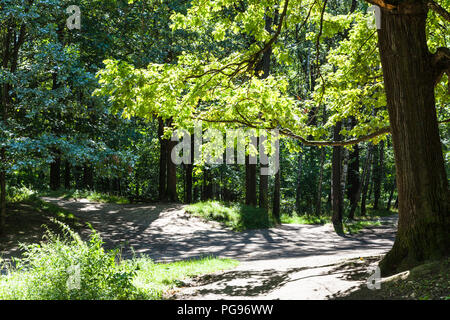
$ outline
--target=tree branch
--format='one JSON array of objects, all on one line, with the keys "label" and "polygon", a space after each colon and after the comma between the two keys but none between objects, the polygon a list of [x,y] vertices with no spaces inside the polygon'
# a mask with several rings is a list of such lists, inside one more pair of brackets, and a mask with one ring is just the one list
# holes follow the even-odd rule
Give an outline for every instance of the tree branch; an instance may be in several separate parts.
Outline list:
[{"label": "tree branch", "polygon": [[434,1],[432,0],[428,0],[427,4],[428,8],[440,15],[445,20],[450,22],[450,13],[444,8]]},{"label": "tree branch", "polygon": [[450,49],[445,47],[441,47],[437,49],[436,53],[432,55],[432,66],[435,72],[434,78],[435,82],[434,84],[437,85],[441,79],[444,74],[445,73],[446,73],[449,79],[449,94],[450,92]]},{"label": "tree branch", "polygon": [[379,6],[380,8],[389,9],[387,10],[392,10],[396,8],[396,6],[388,3],[384,0],[364,0],[367,2],[371,4]]}]

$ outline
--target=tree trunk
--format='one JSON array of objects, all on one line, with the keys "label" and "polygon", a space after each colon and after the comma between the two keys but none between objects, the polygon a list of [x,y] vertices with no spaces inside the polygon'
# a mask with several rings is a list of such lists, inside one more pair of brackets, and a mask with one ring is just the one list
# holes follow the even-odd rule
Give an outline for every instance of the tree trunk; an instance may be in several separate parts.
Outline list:
[{"label": "tree trunk", "polygon": [[372,153],[372,145],[368,145],[367,150],[366,160],[365,160],[363,176],[362,186],[361,197],[361,202],[360,215],[365,217],[366,213],[366,202],[368,190],[370,182],[371,163]]},{"label": "tree trunk", "polygon": [[432,62],[433,57],[428,50],[425,28],[428,8],[424,2],[406,3],[402,0],[396,12],[383,10],[379,34],[379,45],[394,149],[399,205],[399,213],[398,230],[394,246],[380,264],[382,276],[409,268],[427,260],[436,259],[449,255],[450,246],[449,191],[438,127],[435,104],[434,85],[436,78],[436,70]]},{"label": "tree trunk", "polygon": [[71,167],[70,162],[66,160],[64,163],[64,188],[67,190],[71,189]]},{"label": "tree trunk", "polygon": [[325,156],[325,148],[322,148],[321,152],[320,161],[320,169],[318,185],[317,196],[317,200],[315,210],[315,214],[320,217],[321,213],[322,193],[323,172],[324,168]]},{"label": "tree trunk", "polygon": [[192,190],[193,182],[193,165],[191,164],[187,164],[185,165],[186,177],[186,181],[185,186],[186,184],[185,193],[185,202],[188,204],[193,203],[192,194],[193,188]]},{"label": "tree trunk", "polygon": [[297,180],[296,185],[297,183],[296,190],[296,199],[295,203],[296,211],[297,215],[300,215],[303,210],[302,211],[301,204],[301,183],[302,163],[302,153],[298,153],[297,172]]},{"label": "tree trunk", "polygon": [[167,140],[162,138],[164,131],[164,123],[163,119],[159,117],[158,120],[158,137],[160,145],[159,169],[159,189],[158,187],[159,195],[159,200],[161,201],[166,199],[166,186],[167,154]]},{"label": "tree trunk", "polygon": [[389,197],[386,209],[389,211],[391,206],[391,204],[393,197],[396,186],[396,182],[394,178],[394,182],[393,182]]},{"label": "tree trunk", "polygon": [[280,176],[281,166],[277,172],[276,172],[274,180],[273,204],[272,213],[273,217],[277,223],[281,223],[280,205],[281,191],[281,185]]},{"label": "tree trunk", "polygon": [[[1,169],[0,174],[0,235],[4,233],[5,226],[6,222],[6,214],[7,210],[6,205],[6,171]],[[5,152],[4,147],[1,151],[1,158],[5,160]]]},{"label": "tree trunk", "polygon": [[373,209],[376,210],[379,208],[379,202],[381,194],[381,190],[383,178],[384,156],[384,141],[381,141],[378,148],[378,153],[375,170],[374,171],[374,182],[373,180],[374,186],[374,202]]},{"label": "tree trunk", "polygon": [[83,168],[83,188],[87,189],[92,190],[94,186],[93,179],[93,169],[91,165],[87,164],[85,164]]},{"label": "tree trunk", "polygon": [[[332,209],[333,213],[332,218],[332,222],[335,230],[337,234],[343,234],[342,213],[343,209],[341,184],[342,164],[342,147],[333,147],[332,164],[332,189],[331,193],[332,203]],[[333,137],[335,141],[340,141],[341,122],[338,122],[334,127]]]},{"label": "tree trunk", "polygon": [[61,157],[59,153],[59,151],[55,151],[54,161],[50,163],[50,186],[51,190],[57,190],[60,188],[61,178],[60,180],[61,166]]},{"label": "tree trunk", "polygon": [[359,196],[361,188],[360,188],[359,165],[359,145],[355,145],[350,153],[349,158],[348,176],[347,179],[348,180],[347,187],[347,194],[350,204],[349,219],[354,219],[354,216],[358,203]]},{"label": "tree trunk", "polygon": [[168,157],[167,166],[167,190],[166,192],[167,196],[167,200],[171,202],[175,202],[178,201],[177,191],[176,187],[177,183],[176,170],[176,166],[173,162],[171,158],[171,154],[174,147],[176,146],[177,142],[175,141],[168,141],[168,148],[167,153]]},{"label": "tree trunk", "polygon": [[251,162],[251,157],[253,156],[246,155],[245,173],[246,187],[246,199],[245,204],[251,206],[255,206],[257,205],[256,174],[257,165],[249,162]]}]

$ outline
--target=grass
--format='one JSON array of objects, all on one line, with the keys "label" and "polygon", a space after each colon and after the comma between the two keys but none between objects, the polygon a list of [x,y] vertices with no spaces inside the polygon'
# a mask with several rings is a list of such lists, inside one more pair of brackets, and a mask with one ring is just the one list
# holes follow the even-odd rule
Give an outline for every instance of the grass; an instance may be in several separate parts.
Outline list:
[{"label": "grass", "polygon": [[219,222],[225,225],[235,231],[240,231],[252,229],[257,229],[268,228],[274,224],[268,213],[261,209],[249,206],[238,204],[228,204],[217,201],[207,201],[190,205],[186,208],[186,212],[198,217]]},{"label": "grass", "polygon": [[[274,219],[262,209],[238,204],[229,204],[218,201],[212,201],[200,202],[189,205],[186,209],[187,212],[195,216],[203,218],[207,220],[216,221],[221,223],[235,231],[242,231],[250,229],[261,229],[271,227],[275,225]],[[368,214],[364,217],[358,217],[353,220],[344,219],[344,232],[348,234],[355,234],[361,232],[364,228],[381,226],[380,218],[394,214],[390,211],[384,210],[378,210],[368,209]],[[331,215],[325,215],[318,216],[312,215],[295,215],[281,214],[281,223],[286,224],[296,224],[319,225],[331,223]]]},{"label": "grass", "polygon": [[281,216],[281,223],[286,224],[307,224],[309,225],[324,224],[332,222],[329,216],[327,216],[301,215],[303,216],[283,214]]},{"label": "grass", "polygon": [[94,202],[105,203],[125,204],[129,204],[130,202],[128,198],[120,196],[101,193],[96,191],[84,190],[57,190],[55,191],[47,190],[45,191],[40,191],[38,196],[44,196],[61,198],[66,199],[87,199]]},{"label": "grass", "polygon": [[[136,258],[128,260],[121,260],[118,250],[103,250],[101,237],[96,232],[92,233],[89,241],[82,241],[78,234],[61,222],[55,221],[62,229],[63,236],[48,230],[44,239],[40,244],[22,245],[25,251],[22,258],[14,260],[12,264],[4,264],[1,269],[7,270],[7,275],[0,275],[0,300],[84,300],[147,299],[161,299],[177,286],[181,286],[186,279],[194,276],[231,268],[237,266],[238,262],[230,259],[220,259],[212,257],[169,263],[155,263],[147,257]],[[78,268],[78,274],[70,271],[74,266]],[[69,286],[73,282],[77,286]]]},{"label": "grass", "polygon": [[357,221],[356,219],[352,221],[351,220],[347,220],[343,222],[344,228],[344,232],[347,234],[356,234],[360,232],[364,229],[370,227],[381,226],[382,224],[380,220],[376,219],[370,219],[362,220],[358,219]]},{"label": "grass", "polygon": [[231,259],[221,259],[213,257],[207,257],[168,263],[155,263],[149,258],[144,257],[136,260],[138,266],[138,270],[133,280],[133,283],[142,298],[161,299],[175,288],[184,285],[185,280],[196,276],[233,268],[239,264],[238,261]]}]

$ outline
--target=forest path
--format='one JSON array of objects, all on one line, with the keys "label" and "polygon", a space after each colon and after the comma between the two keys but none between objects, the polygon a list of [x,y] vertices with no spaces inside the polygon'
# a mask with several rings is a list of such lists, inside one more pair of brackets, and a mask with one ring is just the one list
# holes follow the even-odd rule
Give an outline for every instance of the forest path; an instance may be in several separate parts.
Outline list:
[{"label": "forest path", "polygon": [[356,235],[337,236],[331,225],[281,225],[270,229],[252,230],[237,233],[224,228],[218,223],[208,222],[185,213],[183,205],[171,204],[137,204],[121,205],[96,203],[81,199],[77,201],[45,197],[42,199],[57,205],[71,212],[82,220],[90,223],[101,235],[107,248],[122,247],[122,257],[131,258],[133,250],[138,256],[144,254],[159,262],[187,259],[209,255],[237,259],[242,263],[233,270],[200,277],[185,285],[189,286],[176,293],[176,298],[191,299],[323,299],[329,296],[355,287],[364,282],[368,275],[369,269],[379,260],[379,256],[387,252],[393,245],[396,229],[396,217],[383,218],[383,226],[368,228]]}]

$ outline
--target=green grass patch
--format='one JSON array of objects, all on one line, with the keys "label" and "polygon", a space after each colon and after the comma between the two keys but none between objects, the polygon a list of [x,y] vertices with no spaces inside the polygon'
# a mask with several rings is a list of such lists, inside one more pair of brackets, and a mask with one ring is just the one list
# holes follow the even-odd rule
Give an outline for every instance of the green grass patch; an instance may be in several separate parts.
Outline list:
[{"label": "green grass patch", "polygon": [[268,228],[274,224],[268,213],[264,210],[257,208],[240,204],[228,204],[217,201],[207,201],[189,205],[186,209],[187,212],[195,216],[210,220],[217,221],[225,225],[235,231],[241,231],[251,229],[259,229]]},{"label": "green grass patch", "polygon": [[48,190],[46,191],[40,191],[39,194],[41,196],[55,197],[65,199],[67,200],[72,199],[87,199],[94,202],[105,203],[125,204],[129,204],[130,202],[128,198],[120,196],[101,193],[96,191],[84,190],[60,190],[54,191]]},{"label": "green grass patch", "polygon": [[344,232],[347,234],[356,234],[360,232],[365,228],[373,227],[382,225],[380,220],[374,219],[365,219],[363,220],[357,219],[355,220],[347,220],[343,222],[344,228]]},{"label": "green grass patch", "polygon": [[240,263],[232,259],[221,259],[213,257],[206,257],[198,259],[194,259],[168,263],[155,263],[150,259],[145,257],[137,259],[133,262],[138,266],[133,282],[137,290],[139,297],[150,299],[162,299],[165,292],[184,285],[184,281],[189,278],[222,270],[230,269],[235,267]]},{"label": "green grass patch", "polygon": [[2,264],[2,269],[6,270],[8,274],[0,276],[0,300],[72,300],[161,299],[167,291],[183,284],[183,280],[195,276],[235,267],[239,262],[229,259],[218,259],[211,257],[193,260],[169,263],[155,263],[149,258],[137,258],[130,260],[121,260],[118,250],[104,250],[102,246],[103,242],[98,234],[94,230],[88,242],[82,241],[78,234],[71,230],[66,224],[53,220],[62,227],[62,234],[56,234],[48,229],[44,240],[40,244],[22,245],[25,252],[22,259],[13,259],[13,263]]},{"label": "green grass patch", "polygon": [[303,216],[294,215],[282,214],[281,217],[281,223],[286,224],[303,224],[314,225],[330,223],[331,221],[330,217],[328,216],[301,215]]}]

